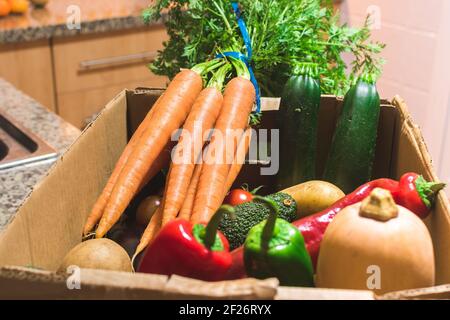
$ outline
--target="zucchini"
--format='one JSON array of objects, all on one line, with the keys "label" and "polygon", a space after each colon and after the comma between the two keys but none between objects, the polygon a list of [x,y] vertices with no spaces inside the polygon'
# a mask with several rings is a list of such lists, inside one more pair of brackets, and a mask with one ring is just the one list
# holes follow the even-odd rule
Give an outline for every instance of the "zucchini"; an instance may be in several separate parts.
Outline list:
[{"label": "zucchini", "polygon": [[279,115],[278,119],[280,131],[280,162],[279,171],[277,175],[277,189],[279,190],[307,181],[315,179],[315,172],[318,118],[321,95],[320,83],[318,78],[317,65],[304,63],[294,70],[295,75],[291,76],[285,85],[280,104]]},{"label": "zucchini", "polygon": [[[230,251],[240,246],[244,243],[248,233],[251,228],[269,217],[270,209],[263,203],[256,200],[255,201],[245,203],[235,206],[235,217],[224,215],[219,225],[219,230],[222,232],[229,242],[230,246]],[[295,220],[297,216],[297,205],[294,199],[288,193],[279,192],[266,197],[275,201],[279,207],[279,217],[291,222]]]},{"label": "zucchini", "polygon": [[376,88],[375,81],[368,75],[364,75],[353,85],[347,93],[344,99],[342,112],[337,124],[328,158],[325,166],[324,179],[325,180],[334,184],[340,188],[347,194],[371,179],[372,168],[375,153],[378,125],[380,110],[380,99]]}]

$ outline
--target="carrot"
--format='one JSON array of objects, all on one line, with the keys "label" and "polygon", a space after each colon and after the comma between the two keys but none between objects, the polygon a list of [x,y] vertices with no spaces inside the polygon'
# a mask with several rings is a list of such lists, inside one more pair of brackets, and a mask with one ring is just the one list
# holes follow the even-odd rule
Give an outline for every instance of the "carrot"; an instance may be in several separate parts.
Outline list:
[{"label": "carrot", "polygon": [[154,213],[150,219],[150,221],[147,226],[142,235],[139,243],[132,258],[132,262],[138,254],[143,251],[148,244],[152,241],[154,237],[158,232],[161,227],[162,218],[163,210],[165,202],[165,195],[167,192],[168,182],[169,176],[167,176],[165,182],[164,189],[163,198],[160,205]]},{"label": "carrot", "polygon": [[224,198],[233,184],[240,172],[242,167],[245,162],[245,158],[249,148],[251,141],[252,134],[252,130],[249,126],[242,136],[236,151],[235,157],[229,171],[225,185],[223,197]]},{"label": "carrot", "polygon": [[202,163],[198,163],[195,167],[187,192],[184,202],[179,213],[178,217],[189,221],[191,217],[194,201],[195,196],[201,172],[202,167]]},{"label": "carrot", "polygon": [[101,218],[117,180],[130,155],[135,148],[146,127],[153,115],[154,111],[157,107],[157,103],[155,103],[137,129],[123,151],[116,164],[102,192],[95,203],[87,220],[84,227],[83,232],[84,235],[88,234]]},{"label": "carrot", "polygon": [[[241,139],[234,159],[229,172],[227,178],[224,190],[224,194],[223,198],[225,198],[226,194],[231,187],[240,171],[245,160],[246,155],[251,141],[251,128],[248,128],[243,135]],[[185,200],[178,216],[178,217],[186,220],[190,220],[192,213],[193,205],[195,196],[202,167],[202,162],[196,165],[193,176],[186,195]]]},{"label": "carrot", "polygon": [[[222,83],[217,87],[209,87],[204,89],[197,98],[185,123],[177,146],[174,152],[183,152],[184,157],[178,161],[172,162],[169,173],[168,184],[163,211],[162,226],[175,219],[184,202],[191,178],[194,171],[195,164],[202,151],[203,146],[207,139],[204,133],[209,132],[213,127],[219,114],[222,105],[223,99],[221,91]],[[230,65],[226,65],[217,71],[220,72],[223,70],[228,71]]]},{"label": "carrot", "polygon": [[137,192],[143,180],[148,173],[153,163],[171,137],[172,133],[179,128],[185,120],[195,100],[202,89],[202,78],[199,73],[192,70],[185,69],[176,75],[164,93],[158,100],[158,106],[147,125],[142,135],[122,170],[114,187],[107,205],[98,226],[96,233],[97,238],[103,237],[106,233],[118,220],[123,212]]},{"label": "carrot", "polygon": [[139,187],[138,192],[140,192],[151,179],[163,169],[169,166],[171,157],[171,151],[174,145],[173,141],[169,141],[166,145],[153,163],[151,167],[143,179]]},{"label": "carrot", "polygon": [[216,210],[219,208],[223,200],[223,192],[230,166],[235,154],[237,145],[234,140],[233,134],[238,130],[242,131],[247,127],[249,117],[255,98],[255,90],[252,83],[246,78],[239,76],[231,80],[227,85],[225,89],[222,109],[216,124],[215,128],[202,169],[197,191],[195,197],[192,218],[192,223],[207,223]]},{"label": "carrot", "polygon": [[154,237],[158,232],[161,226],[162,214],[163,210],[161,205],[155,212],[151,218],[150,221],[142,235],[139,243],[137,247],[133,256],[133,261],[136,256],[146,248],[148,244],[152,241]]}]

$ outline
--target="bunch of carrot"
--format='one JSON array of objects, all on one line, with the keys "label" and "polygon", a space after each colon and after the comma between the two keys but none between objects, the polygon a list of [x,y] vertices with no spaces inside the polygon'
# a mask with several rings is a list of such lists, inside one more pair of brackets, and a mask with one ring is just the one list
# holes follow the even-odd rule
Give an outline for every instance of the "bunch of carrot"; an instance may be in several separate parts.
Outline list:
[{"label": "bunch of carrot", "polygon": [[[165,191],[161,205],[153,215],[136,250],[136,255],[145,248],[162,226],[178,217],[190,220],[195,223],[206,223],[220,206],[225,196],[238,174],[249,147],[251,132],[248,121],[255,98],[255,89],[249,79],[248,71],[244,63],[238,60],[216,59],[196,66],[189,70],[181,70],[171,82],[165,92],[156,102],[130,140],[118,161],[103,191],[91,211],[84,228],[84,235],[88,234],[98,224],[95,233],[97,238],[103,237],[119,219],[133,198],[150,179],[169,163],[170,157],[169,143],[173,132],[182,127],[180,138],[171,155],[180,155],[182,161],[172,159],[166,180]],[[230,73],[233,65],[237,75],[229,81],[222,95],[223,85]],[[212,71],[213,75],[203,89],[203,79]],[[213,130],[210,137],[203,133]]]}]

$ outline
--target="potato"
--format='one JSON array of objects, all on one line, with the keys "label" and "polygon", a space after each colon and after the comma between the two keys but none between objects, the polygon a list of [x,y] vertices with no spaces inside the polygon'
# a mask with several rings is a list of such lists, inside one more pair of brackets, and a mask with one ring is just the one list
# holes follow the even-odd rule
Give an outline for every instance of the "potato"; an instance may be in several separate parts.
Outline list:
[{"label": "potato", "polygon": [[127,253],[120,245],[109,239],[103,238],[99,239],[92,239],[81,243],[74,247],[64,258],[58,270],[62,272],[66,272],[67,268],[72,265],[82,268],[97,269],[132,272],[132,268],[130,259]]},{"label": "potato", "polygon": [[297,206],[297,217],[300,218],[319,212],[329,207],[338,200],[346,195],[336,186],[328,182],[316,180],[313,180],[294,186],[282,191],[291,195],[296,200]]}]

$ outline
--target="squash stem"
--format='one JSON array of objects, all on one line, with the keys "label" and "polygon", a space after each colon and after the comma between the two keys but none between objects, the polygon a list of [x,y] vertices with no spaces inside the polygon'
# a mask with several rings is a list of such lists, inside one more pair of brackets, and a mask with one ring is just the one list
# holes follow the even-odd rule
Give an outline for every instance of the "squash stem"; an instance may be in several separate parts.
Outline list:
[{"label": "squash stem", "polygon": [[381,221],[387,221],[394,218],[398,216],[398,208],[390,192],[387,190],[380,188],[375,188],[368,197],[364,199],[362,203],[360,208],[359,215],[363,217],[370,218]]}]

